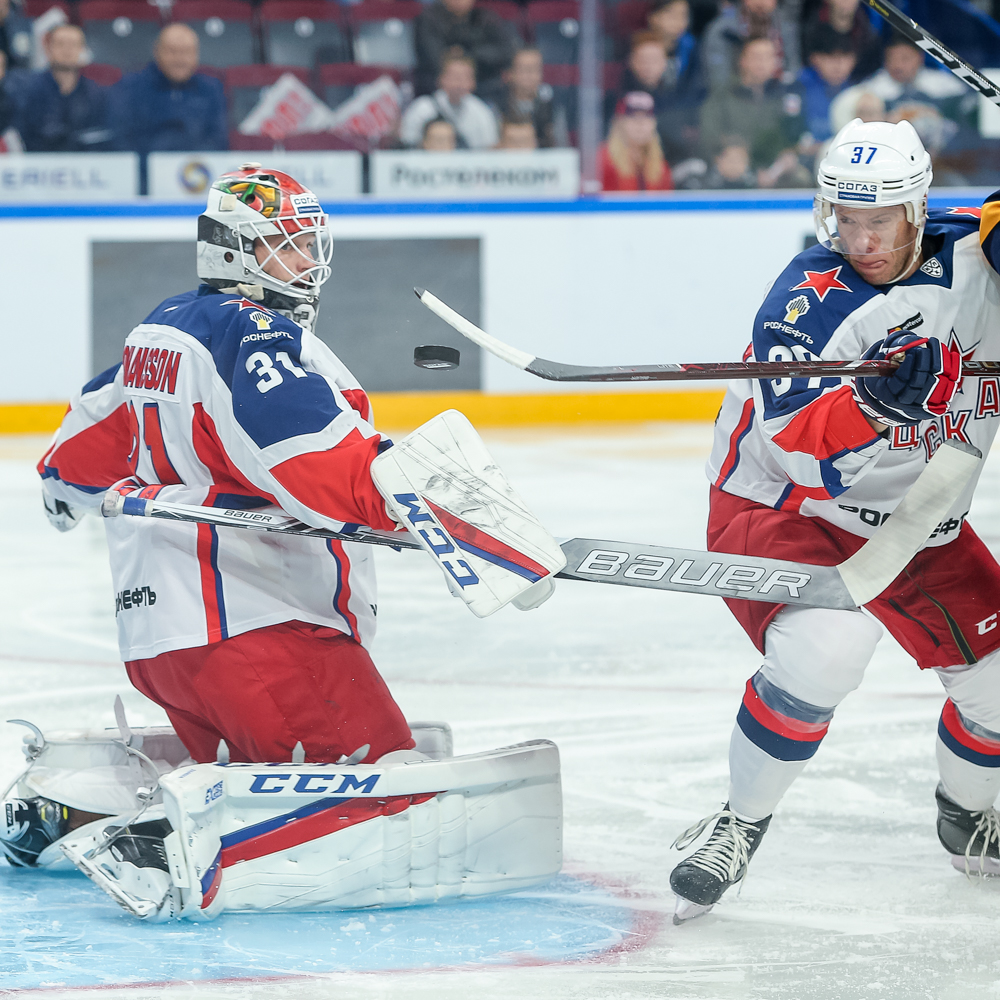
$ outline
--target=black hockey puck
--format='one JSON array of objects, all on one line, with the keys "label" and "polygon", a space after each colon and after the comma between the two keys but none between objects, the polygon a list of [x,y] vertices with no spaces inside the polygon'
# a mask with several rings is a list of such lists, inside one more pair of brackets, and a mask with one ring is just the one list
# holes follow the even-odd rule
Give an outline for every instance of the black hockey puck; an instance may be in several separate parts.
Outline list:
[{"label": "black hockey puck", "polygon": [[428,345],[415,347],[413,361],[417,367],[433,370],[447,370],[457,368],[460,363],[460,350],[451,347],[443,346]]}]

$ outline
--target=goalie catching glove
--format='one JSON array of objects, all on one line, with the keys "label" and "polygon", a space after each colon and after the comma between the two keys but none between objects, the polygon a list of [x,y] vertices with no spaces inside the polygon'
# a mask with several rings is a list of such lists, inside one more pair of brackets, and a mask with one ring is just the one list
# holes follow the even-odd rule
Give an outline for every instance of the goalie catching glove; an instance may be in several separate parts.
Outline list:
[{"label": "goalie catching glove", "polygon": [[562,549],[515,492],[466,417],[452,409],[433,418],[371,462],[371,476],[395,516],[438,563],[451,590],[479,617],[486,617],[511,601],[523,610],[538,606],[554,592],[553,576],[567,564]]},{"label": "goalie catching glove", "polygon": [[854,379],[854,394],[863,412],[874,419],[890,426],[901,426],[940,416],[947,411],[961,378],[961,352],[943,344],[936,337],[921,338],[910,332],[900,330],[873,344],[862,356],[864,360],[888,360],[905,351],[897,370],[890,376],[859,378]]}]

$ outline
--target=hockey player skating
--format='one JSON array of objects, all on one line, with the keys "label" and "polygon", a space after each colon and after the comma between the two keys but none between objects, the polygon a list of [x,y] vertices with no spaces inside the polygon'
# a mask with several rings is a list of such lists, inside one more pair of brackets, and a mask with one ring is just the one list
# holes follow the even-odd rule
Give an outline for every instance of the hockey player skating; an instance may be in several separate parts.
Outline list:
[{"label": "hockey player skating", "polygon": [[[368,654],[377,612],[371,549],[339,540],[243,532],[209,525],[109,516],[107,526],[120,648],[132,684],[164,709],[173,727],[132,733],[119,712],[120,733],[83,731],[48,741],[38,729],[26,741],[30,767],[0,815],[0,845],[13,863],[42,867],[65,862],[63,852],[137,917],[211,916],[225,908],[299,908],[410,903],[519,888],[551,875],[559,868],[558,754],[546,741],[471,758],[450,758],[447,726],[420,727],[420,746]],[[329,276],[333,251],[325,214],[314,195],[286,174],[249,164],[215,182],[198,225],[198,289],[163,301],[127,338],[122,363],[91,380],[75,399],[40,467],[49,519],[65,531],[87,510],[114,514],[115,503],[130,495],[252,511],[278,505],[308,524],[343,532],[358,526],[411,531],[440,566],[451,587],[478,614],[486,614],[532,587],[537,591],[566,562],[555,542],[520,503],[464,417],[445,413],[395,445],[373,428],[370,401],[351,374],[312,332],[321,286]],[[476,539],[478,556],[455,550],[462,532]],[[256,762],[284,762],[278,770],[254,770]]]},{"label": "hockey player skating", "polygon": [[[712,483],[708,536],[710,549],[834,563],[856,550],[889,515],[941,442],[955,437],[988,452],[1000,418],[1000,384],[996,378],[959,379],[962,359],[1000,357],[1000,283],[980,247],[978,208],[926,213],[931,161],[910,125],[853,121],[839,133],[819,166],[815,216],[819,245],[799,254],[773,283],[756,318],[749,357],[756,361],[892,357],[901,363],[892,376],[842,380],[793,378],[730,383],[718,421],[708,474]],[[675,922],[702,914],[743,877],[783,795],[818,749],[841,700],[859,685],[884,626],[922,667],[937,672],[947,696],[938,727],[938,836],[958,868],[985,874],[1000,874],[1000,822],[993,807],[1000,783],[1000,568],[965,520],[975,479],[949,516],[895,582],[861,612],[781,607],[729,600],[729,607],[765,658],[748,682],[731,739],[729,803],[681,835],[676,846],[685,847],[712,826],[707,842],[674,868],[669,881],[678,898]]]}]

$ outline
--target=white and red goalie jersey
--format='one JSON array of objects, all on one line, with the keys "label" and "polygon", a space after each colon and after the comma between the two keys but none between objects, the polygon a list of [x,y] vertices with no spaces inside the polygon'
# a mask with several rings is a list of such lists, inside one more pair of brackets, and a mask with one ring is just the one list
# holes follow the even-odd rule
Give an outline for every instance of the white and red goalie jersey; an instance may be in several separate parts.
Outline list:
[{"label": "white and red goalie jersey", "polygon": [[[278,505],[310,525],[342,530],[361,524],[388,530],[397,527],[368,472],[372,459],[392,443],[372,427],[370,401],[348,370],[316,336],[256,302],[205,286],[165,301],[128,335],[121,364],[94,378],[75,398],[39,468],[49,494],[76,507],[98,507],[107,488],[129,476],[165,500],[181,485],[184,502],[228,507]],[[338,629],[368,646],[374,637],[376,596],[374,570],[367,547],[338,541],[216,529],[208,525],[119,516],[106,520],[122,659],[145,659],[169,650],[204,645],[253,629],[295,619]]]},{"label": "white and red goalie jersey", "polygon": [[[849,380],[836,378],[744,380],[730,382],[717,423],[713,450],[706,470],[712,484],[727,492],[779,509],[821,518],[857,535],[868,537],[895,508],[942,441],[952,438],[966,441],[988,454],[1000,417],[1000,378],[964,378],[947,412],[939,418],[890,429],[886,437],[876,434],[854,400]],[[844,258],[818,245],[799,254],[773,283],[756,318],[748,361],[856,359],[894,329],[912,329],[920,336],[933,336],[961,351],[963,360],[1000,358],[1000,280],[980,248],[978,207],[931,212],[925,231],[925,262],[914,275],[893,285],[877,287],[865,283]],[[978,474],[928,544],[937,546],[955,538],[978,480]]]}]

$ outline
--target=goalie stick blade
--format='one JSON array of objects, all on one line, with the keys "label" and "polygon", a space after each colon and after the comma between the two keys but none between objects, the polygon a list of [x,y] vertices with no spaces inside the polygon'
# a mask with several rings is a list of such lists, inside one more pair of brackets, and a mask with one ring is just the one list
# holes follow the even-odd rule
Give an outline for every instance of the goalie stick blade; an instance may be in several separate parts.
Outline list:
[{"label": "goalie stick blade", "polygon": [[584,538],[575,538],[560,542],[568,564],[557,578],[767,602],[839,609],[854,609],[856,604],[835,566],[818,566],[759,557]]},{"label": "goalie stick blade", "polygon": [[878,596],[904,568],[947,515],[981,465],[982,453],[973,446],[956,440],[950,440],[940,447],[890,517],[861,549],[839,565],[840,576],[859,607]]},{"label": "goalie stick blade", "polygon": [[[571,365],[537,357],[505,343],[480,329],[428,291],[415,289],[422,304],[468,339],[513,366],[547,380],[562,382],[622,382],[720,380],[755,378],[821,377],[848,378],[856,375],[875,376],[892,374],[897,366],[888,361],[860,360],[695,363],[603,367]],[[1000,362],[976,361],[963,363],[962,376],[1000,375]]]}]

